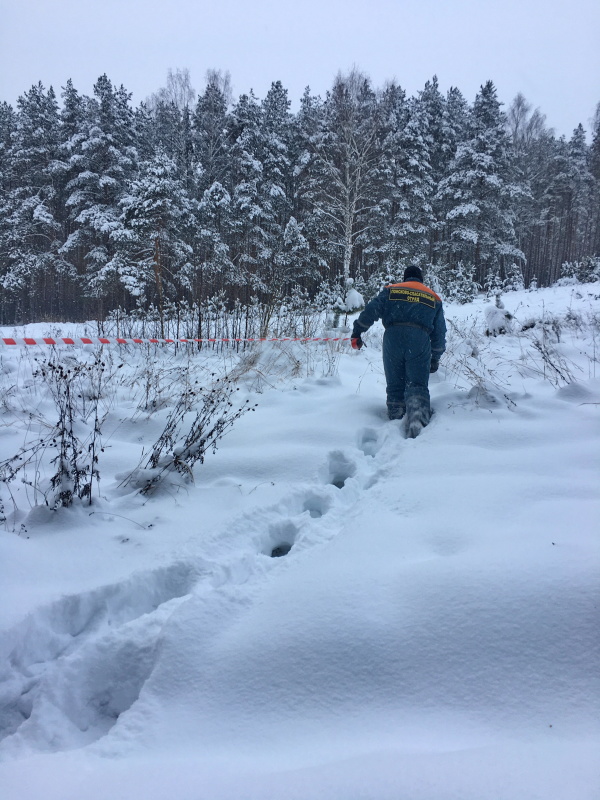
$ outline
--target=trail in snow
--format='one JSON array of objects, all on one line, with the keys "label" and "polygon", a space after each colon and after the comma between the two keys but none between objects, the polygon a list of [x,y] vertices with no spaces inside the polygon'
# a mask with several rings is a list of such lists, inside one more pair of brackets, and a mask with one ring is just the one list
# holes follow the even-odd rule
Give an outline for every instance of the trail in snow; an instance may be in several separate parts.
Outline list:
[{"label": "trail in snow", "polygon": [[[244,516],[234,528],[219,534],[227,538],[227,551],[235,550],[236,555],[221,557],[214,563],[195,557],[134,576],[128,580],[64,598],[38,610],[0,639],[0,657],[7,667],[2,677],[2,716],[0,720],[0,739],[8,739],[0,748],[0,755],[38,749],[53,751],[81,747],[105,736],[121,716],[135,701],[155,665],[158,639],[175,608],[195,591],[204,597],[247,582],[257,567],[255,556],[280,557],[305,550],[326,539],[338,530],[345,503],[339,503],[338,492],[357,471],[355,461],[340,451],[332,451],[321,471],[321,480],[314,486],[293,493],[284,501],[249,519]],[[374,456],[375,431],[367,428],[359,437],[359,448]],[[315,523],[339,506],[333,527]],[[218,607],[221,599],[211,599]]]}]

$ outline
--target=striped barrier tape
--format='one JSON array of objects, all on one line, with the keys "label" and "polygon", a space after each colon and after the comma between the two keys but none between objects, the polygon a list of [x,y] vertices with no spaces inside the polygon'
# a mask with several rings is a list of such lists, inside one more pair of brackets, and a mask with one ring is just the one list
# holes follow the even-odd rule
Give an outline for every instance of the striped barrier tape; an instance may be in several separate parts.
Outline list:
[{"label": "striped barrier tape", "polygon": [[318,338],[309,337],[287,338],[193,338],[163,339],[151,338],[147,339],[137,338],[98,338],[78,337],[74,338],[64,337],[53,338],[49,337],[33,338],[28,337],[22,338],[0,338],[0,344],[17,346],[22,345],[73,345],[112,344],[168,344],[225,343],[264,342],[350,342],[351,338],[331,337]]}]

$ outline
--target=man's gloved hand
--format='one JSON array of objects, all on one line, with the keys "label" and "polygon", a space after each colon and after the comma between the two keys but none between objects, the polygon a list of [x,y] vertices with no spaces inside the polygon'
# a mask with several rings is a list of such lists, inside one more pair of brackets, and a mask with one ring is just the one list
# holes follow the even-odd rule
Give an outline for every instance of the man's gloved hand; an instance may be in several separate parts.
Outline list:
[{"label": "man's gloved hand", "polygon": [[351,345],[353,349],[359,350],[363,347],[364,343],[362,340],[361,335],[362,332],[358,325],[355,323],[352,330],[351,339]]},{"label": "man's gloved hand", "polygon": [[430,366],[430,373],[434,373],[438,370],[439,364],[439,360],[435,359],[432,358]]}]

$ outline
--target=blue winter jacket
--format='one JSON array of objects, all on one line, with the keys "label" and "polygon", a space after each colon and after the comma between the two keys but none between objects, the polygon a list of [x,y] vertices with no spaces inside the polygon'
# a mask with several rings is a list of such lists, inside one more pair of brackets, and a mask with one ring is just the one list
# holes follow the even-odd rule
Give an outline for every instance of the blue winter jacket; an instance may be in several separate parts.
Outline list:
[{"label": "blue winter jacket", "polygon": [[418,281],[408,281],[401,283],[388,285],[374,298],[365,307],[354,324],[354,329],[357,334],[369,329],[376,320],[381,319],[385,329],[397,325],[408,325],[425,329],[431,337],[432,359],[438,361],[445,350],[445,341],[446,327],[441,298],[431,289]]}]

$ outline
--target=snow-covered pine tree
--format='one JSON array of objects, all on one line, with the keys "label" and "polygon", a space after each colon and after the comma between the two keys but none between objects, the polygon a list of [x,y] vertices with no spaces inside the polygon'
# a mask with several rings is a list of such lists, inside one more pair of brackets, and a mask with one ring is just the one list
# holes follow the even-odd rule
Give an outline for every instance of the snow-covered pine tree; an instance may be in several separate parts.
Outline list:
[{"label": "snow-covered pine tree", "polygon": [[119,202],[124,193],[126,181],[134,175],[137,168],[138,155],[135,145],[135,128],[133,114],[129,105],[130,97],[122,87],[116,91],[107,76],[103,74],[94,86],[95,99],[89,102],[84,134],[73,153],[71,164],[76,166],[77,172],[69,182],[67,203],[72,230],[62,250],[65,256],[77,269],[81,276],[84,295],[98,299],[98,313],[102,316],[103,300],[107,298],[109,307],[119,301],[120,280],[112,262],[115,252],[114,241],[121,227]]},{"label": "snow-covered pine tree", "polygon": [[301,226],[292,214],[294,206],[292,164],[292,117],[289,111],[290,103],[287,92],[279,81],[272,85],[263,103],[264,132],[262,161],[263,171],[260,191],[263,216],[262,227],[266,236],[261,273],[268,291],[264,295],[270,305],[278,303],[291,291],[294,284],[300,283],[310,272],[308,254],[309,248]]},{"label": "snow-covered pine tree", "polygon": [[147,155],[148,159],[156,152],[161,151],[174,161],[177,167],[177,173],[179,178],[191,193],[194,189],[193,166],[193,140],[191,116],[188,106],[181,109],[172,101],[157,100],[151,115],[152,122],[148,130],[151,138],[151,146]]},{"label": "snow-covered pine tree", "polygon": [[474,264],[466,265],[460,260],[454,267],[446,268],[438,277],[440,281],[440,289],[443,293],[444,299],[464,304],[471,302],[477,295],[479,286],[474,280]]},{"label": "snow-covered pine tree", "polygon": [[191,297],[194,277],[192,238],[196,223],[192,203],[177,175],[177,165],[164,151],[159,150],[153,160],[142,165],[142,175],[129,184],[127,193],[120,202],[121,213],[119,230],[112,233],[118,250],[106,267],[113,270],[126,290],[144,307],[151,304],[158,308],[161,327],[161,337],[165,334],[164,308],[167,301],[176,301],[186,296]]},{"label": "snow-covered pine tree", "polygon": [[178,169],[178,173],[187,192],[192,196],[195,191],[195,183],[193,142],[192,115],[187,105],[182,113],[180,145],[177,154],[176,162]]},{"label": "snow-covered pine tree", "polygon": [[428,252],[425,259],[430,264],[435,263],[435,250],[441,228],[443,224],[436,212],[434,201],[435,193],[440,182],[446,174],[446,168],[449,160],[445,143],[445,121],[446,101],[439,89],[438,77],[434,75],[431,81],[427,81],[423,89],[418,95],[419,104],[427,132],[427,159],[429,166],[430,179],[433,185],[433,191],[430,196],[431,214],[432,218],[428,224]]},{"label": "snow-covered pine tree", "polygon": [[328,278],[330,265],[334,264],[339,251],[330,235],[331,222],[327,215],[328,202],[325,193],[328,183],[325,176],[325,166],[319,155],[323,151],[325,132],[323,102],[319,97],[313,96],[307,87],[301,99],[300,108],[296,116],[292,132],[291,153],[291,176],[293,183],[293,216],[302,226],[302,233],[309,246],[308,257],[311,270]]},{"label": "snow-covered pine tree", "polygon": [[262,226],[263,218],[260,189],[263,174],[262,153],[262,108],[251,91],[249,95],[241,95],[232,112],[232,144],[230,149],[232,214],[231,241],[231,256],[234,263],[239,284],[245,286],[243,299],[247,301],[263,288],[260,270],[264,253],[263,249],[266,236]]},{"label": "snow-covered pine tree", "polygon": [[595,182],[591,169],[591,153],[586,141],[586,135],[583,127],[580,123],[573,133],[568,145],[570,189],[568,200],[566,235],[564,259],[578,261],[590,252],[594,238],[594,226],[597,216],[597,209],[593,209],[592,202],[594,195]]},{"label": "snow-covered pine tree", "polygon": [[402,137],[407,124],[409,115],[405,92],[397,83],[391,82],[385,88],[379,98],[379,154],[371,183],[373,203],[370,212],[370,223],[366,232],[358,238],[363,269],[368,281],[372,278],[379,287],[382,277],[393,274],[396,278],[401,268],[399,261],[400,255],[393,236],[392,229],[404,203],[400,177],[402,170],[399,156],[402,146]]},{"label": "snow-covered pine tree", "polygon": [[600,254],[600,103],[598,103],[593,121],[592,140],[590,151],[590,170],[594,179],[594,184],[592,200],[592,209],[595,209],[593,228],[594,232],[591,250],[595,254]]},{"label": "snow-covered pine tree", "polygon": [[4,291],[12,301],[15,317],[21,321],[40,319],[43,307],[50,307],[58,317],[63,313],[59,289],[61,278],[68,270],[59,253],[61,243],[60,204],[62,173],[59,161],[59,145],[60,139],[58,106],[53,89],[46,90],[39,82],[17,100],[17,112],[14,117],[4,107],[4,159],[2,169],[6,190],[0,200],[0,281]]},{"label": "snow-covered pine tree", "polygon": [[525,253],[526,261],[523,269],[524,279],[528,281],[539,272],[542,276],[547,265],[540,264],[540,234],[543,229],[539,224],[541,209],[541,199],[544,193],[546,173],[545,163],[548,156],[552,137],[545,125],[545,118],[538,109],[533,109],[532,105],[519,92],[509,107],[507,115],[507,131],[511,140],[514,166],[525,191],[514,199],[517,240],[518,247]]},{"label": "snow-covered pine tree", "polygon": [[227,112],[226,98],[217,82],[209,80],[203,94],[199,96],[192,118],[192,131],[195,168],[198,198],[215,183],[231,188],[230,179],[229,149],[231,132],[231,121]]},{"label": "snow-covered pine tree", "polygon": [[540,216],[539,225],[543,227],[542,256],[546,269],[539,275],[546,285],[555,282],[562,274],[562,265],[571,260],[568,256],[569,248],[569,239],[568,232],[571,226],[571,210],[574,203],[577,186],[575,175],[576,170],[572,161],[570,144],[563,135],[558,140],[552,139],[549,144],[549,157],[545,163],[545,180],[543,184],[543,192],[540,202]]},{"label": "snow-covered pine tree", "polygon": [[81,152],[86,140],[88,128],[87,124],[89,99],[80,95],[70,78],[62,92],[62,108],[60,112],[60,129],[61,139],[59,148],[60,166],[62,172],[60,206],[60,220],[63,228],[61,254],[65,262],[69,264],[73,282],[76,290],[74,299],[76,303],[80,303],[79,280],[77,266],[72,259],[66,258],[66,251],[64,246],[75,229],[71,212],[68,201],[71,194],[69,187],[70,183],[81,171]]},{"label": "snow-covered pine tree", "polygon": [[493,82],[488,81],[477,95],[472,111],[469,129],[469,139],[458,146],[449,176],[442,181],[438,190],[438,198],[449,205],[445,220],[445,239],[442,251],[444,260],[452,266],[461,261],[475,267],[475,278],[478,283],[489,282],[489,275],[504,278],[506,266],[525,257],[516,245],[514,199],[524,190],[515,180],[505,123]]},{"label": "snow-covered pine tree", "polygon": [[203,194],[198,204],[197,211],[198,224],[195,233],[195,260],[196,266],[193,293],[194,300],[201,303],[207,298],[220,293],[232,286],[239,286],[241,282],[239,273],[235,269],[230,256],[229,239],[228,233],[232,227],[231,218],[232,206],[230,194],[222,184],[216,180]]},{"label": "snow-covered pine tree", "polygon": [[11,169],[9,155],[16,126],[16,115],[11,105],[3,101],[0,104],[0,196],[3,198],[10,189],[12,185],[11,178]]},{"label": "snow-covered pine tree", "polygon": [[430,239],[434,224],[431,202],[434,188],[430,158],[432,141],[429,135],[427,116],[420,100],[412,98],[408,103],[408,118],[404,127],[397,139],[398,148],[393,155],[394,167],[394,185],[389,188],[396,199],[396,211],[389,228],[386,262],[391,266],[395,264],[398,272],[398,265],[413,264],[424,267],[428,259]]},{"label": "snow-covered pine tree", "polygon": [[437,185],[444,175],[448,159],[446,150],[444,133],[445,121],[446,101],[439,89],[438,77],[434,75],[431,81],[427,81],[423,89],[419,92],[418,97],[420,111],[425,120],[428,138],[428,157],[432,178]]},{"label": "snow-covered pine tree", "polygon": [[[434,221],[431,239],[429,259],[443,285],[454,279],[459,267],[456,263],[448,276],[444,279],[444,271],[449,267],[445,260],[447,253],[445,243],[448,232],[446,228],[446,215],[453,206],[449,198],[442,195],[439,191],[441,184],[450,174],[459,143],[466,141],[470,111],[466,100],[457,88],[451,87],[447,93],[442,106],[441,131],[435,123],[434,134],[434,153],[432,163],[432,176],[435,186],[432,206]],[[430,116],[439,107],[436,101],[428,112]],[[472,290],[469,284],[465,289],[468,295]]]},{"label": "snow-covered pine tree", "polygon": [[[12,185],[12,168],[9,156],[16,125],[16,115],[12,107],[7,102],[0,102],[0,217],[4,216],[5,203]],[[10,297],[4,290],[0,295],[0,323],[9,324],[14,321],[14,297]],[[0,282],[9,266],[8,252],[0,246]],[[0,221],[0,238],[6,233],[3,229]]]},{"label": "snow-covered pine tree", "polygon": [[[0,162],[4,171],[8,163],[8,153],[12,139],[12,135],[16,127],[15,112],[11,105],[4,101],[0,102]],[[6,175],[2,171],[3,180],[5,180]]]},{"label": "snow-covered pine tree", "polygon": [[317,274],[311,267],[309,243],[303,233],[302,227],[292,215],[286,225],[283,235],[283,246],[277,256],[277,266],[278,280],[276,296],[280,299],[291,293],[295,287],[303,286],[303,278],[316,278]]},{"label": "snow-covered pine tree", "polygon": [[506,269],[506,276],[503,285],[504,291],[519,291],[524,289],[525,285],[522,268],[519,263],[512,263]]}]

